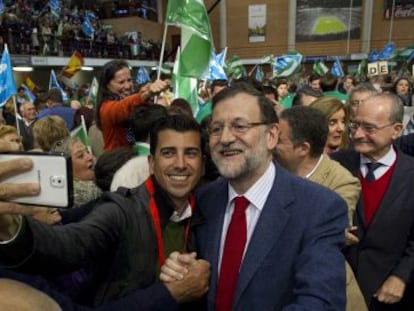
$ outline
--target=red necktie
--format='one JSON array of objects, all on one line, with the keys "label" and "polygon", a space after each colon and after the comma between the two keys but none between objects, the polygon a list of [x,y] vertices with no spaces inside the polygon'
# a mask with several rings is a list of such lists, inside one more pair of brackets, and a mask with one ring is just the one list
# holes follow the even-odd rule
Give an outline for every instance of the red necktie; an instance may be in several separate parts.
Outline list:
[{"label": "red necktie", "polygon": [[243,255],[247,237],[247,231],[245,211],[249,204],[249,202],[244,196],[239,196],[234,199],[234,210],[226,235],[221,264],[219,280],[216,294],[215,309],[217,311],[231,311],[240,267]]}]

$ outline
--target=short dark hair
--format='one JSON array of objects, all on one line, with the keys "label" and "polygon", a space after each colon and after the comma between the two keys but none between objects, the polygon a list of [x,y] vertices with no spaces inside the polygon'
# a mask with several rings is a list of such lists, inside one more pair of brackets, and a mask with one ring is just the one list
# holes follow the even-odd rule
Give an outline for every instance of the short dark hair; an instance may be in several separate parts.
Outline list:
[{"label": "short dark hair", "polygon": [[312,74],[309,76],[309,80],[308,78],[309,82],[311,82],[316,80],[320,80],[321,78],[321,76],[317,74]]},{"label": "short dark hair", "polygon": [[278,117],[273,107],[272,101],[265,97],[264,94],[250,85],[244,82],[234,83],[231,87],[225,89],[214,96],[212,100],[212,104],[213,110],[220,102],[225,100],[236,96],[236,95],[244,93],[257,98],[261,116],[261,122],[270,123],[278,123]]},{"label": "short dark hair", "polygon": [[330,74],[326,74],[328,75],[323,76],[320,81],[320,86],[323,92],[325,92],[334,91],[336,88],[338,79],[332,75]]},{"label": "short dark hair", "polygon": [[212,93],[214,92],[214,88],[217,86],[222,87],[228,87],[229,84],[227,80],[223,79],[215,79],[217,80],[213,80],[211,84],[210,89]]},{"label": "short dark hair", "polygon": [[280,118],[288,123],[291,131],[291,139],[294,146],[307,142],[310,144],[310,156],[314,158],[319,156],[323,153],[329,131],[328,120],[324,114],[316,109],[306,106],[296,106],[289,109],[283,110],[280,116]]},{"label": "short dark hair", "polygon": [[186,132],[191,131],[196,132],[200,134],[200,149],[203,153],[203,149],[202,132],[200,126],[195,119],[183,114],[176,114],[174,115],[168,115],[157,120],[154,124],[150,131],[150,154],[155,155],[156,148],[158,143],[158,136],[161,131],[168,130],[173,130],[179,132]]},{"label": "short dark hair", "polygon": [[51,88],[48,92],[48,99],[52,101],[54,103],[63,103],[63,97],[61,91],[57,88]]},{"label": "short dark hair", "polygon": [[306,94],[306,96],[311,96],[317,98],[324,96],[323,95],[323,94],[320,90],[316,90],[307,85],[305,85],[298,89],[294,97],[292,102],[292,106],[296,106],[303,105],[303,98]]},{"label": "short dark hair", "polygon": [[124,148],[117,148],[113,150],[104,152],[97,160],[94,168],[95,176],[95,182],[98,187],[103,191],[109,191],[113,178],[115,174],[125,163],[131,159],[136,156],[136,152],[132,149],[123,147]]},{"label": "short dark hair", "polygon": [[135,141],[141,142],[145,142],[149,137],[150,130],[156,121],[161,118],[167,115],[167,111],[166,107],[156,104],[145,103],[140,105],[134,109],[132,119],[132,123],[134,134]]}]

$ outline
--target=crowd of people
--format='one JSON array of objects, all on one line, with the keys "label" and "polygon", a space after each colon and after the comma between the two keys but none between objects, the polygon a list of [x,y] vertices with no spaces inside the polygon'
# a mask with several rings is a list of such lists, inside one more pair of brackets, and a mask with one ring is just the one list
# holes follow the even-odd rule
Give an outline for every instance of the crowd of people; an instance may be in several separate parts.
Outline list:
[{"label": "crowd of people", "polygon": [[[36,195],[40,190],[37,184],[0,184],[0,276],[11,291],[20,287],[35,305],[45,304],[65,310],[357,310],[414,310],[414,203],[410,186],[414,178],[412,115],[404,122],[404,110],[413,104],[412,81],[406,77],[395,78],[390,85],[381,76],[362,82],[349,75],[341,79],[311,74],[298,85],[288,79],[244,80],[238,81],[216,80],[200,86],[198,109],[183,99],[171,100],[169,79],[157,80],[138,87],[134,84],[128,64],[125,60],[113,60],[104,65],[100,79],[96,108],[83,99],[84,105],[64,103],[60,89],[50,89],[41,102],[32,103],[23,93],[17,95],[17,113],[9,104],[0,129],[0,150],[62,152],[71,156],[75,204],[67,209],[20,205],[7,200],[12,197]],[[0,177],[31,170],[31,162],[22,159],[0,163]],[[82,140],[71,136],[71,131],[81,123],[85,121],[92,147],[90,151]],[[1,300],[0,304],[23,308],[27,301],[12,293]]]},{"label": "crowd of people", "polygon": [[[79,5],[70,1],[60,1],[60,12],[54,12],[49,5],[50,0],[38,1],[20,0],[16,1],[4,1],[4,12],[0,16],[0,43],[2,49],[5,42],[11,54],[48,56],[71,56],[74,50],[90,57],[99,57],[154,60],[159,59],[161,44],[151,40],[143,41],[139,32],[122,34],[118,34],[113,31],[112,25],[105,23],[103,17],[109,18],[101,10],[103,6],[92,3],[87,7]],[[87,18],[93,30],[93,34],[85,31],[82,25]]]}]

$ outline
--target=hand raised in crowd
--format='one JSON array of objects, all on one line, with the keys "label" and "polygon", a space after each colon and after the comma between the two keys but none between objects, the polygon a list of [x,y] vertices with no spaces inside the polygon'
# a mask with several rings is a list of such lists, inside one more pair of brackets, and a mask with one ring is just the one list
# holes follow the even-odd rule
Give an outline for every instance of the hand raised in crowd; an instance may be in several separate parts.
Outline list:
[{"label": "hand raised in crowd", "polygon": [[168,89],[170,82],[169,80],[157,80],[152,83],[150,83],[146,85],[143,87],[144,91],[142,96],[143,96],[145,100],[154,95],[156,95],[165,90]]},{"label": "hand raised in crowd", "polygon": [[185,254],[181,254],[177,252],[173,252],[161,269],[160,279],[168,289],[173,297],[180,303],[197,299],[202,297],[208,290],[210,274],[210,265],[207,261],[199,259],[198,261],[196,258],[196,253]]}]

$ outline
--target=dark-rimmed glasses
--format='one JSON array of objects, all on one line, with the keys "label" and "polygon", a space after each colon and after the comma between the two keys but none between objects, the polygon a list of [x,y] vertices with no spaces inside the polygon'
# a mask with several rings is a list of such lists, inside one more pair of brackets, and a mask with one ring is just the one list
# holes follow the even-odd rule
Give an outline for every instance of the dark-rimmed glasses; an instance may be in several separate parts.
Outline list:
[{"label": "dark-rimmed glasses", "polygon": [[[271,124],[268,122],[250,122],[243,120],[234,120],[229,124],[227,125],[230,131],[233,135],[242,135],[244,134],[250,129],[257,126]],[[216,122],[211,124],[208,129],[208,132],[210,136],[221,136],[226,125],[223,123]]]}]

